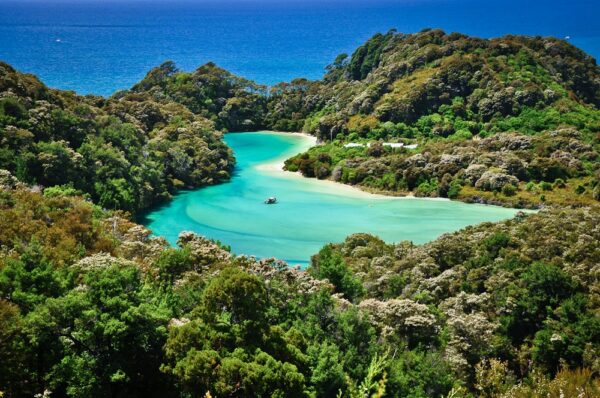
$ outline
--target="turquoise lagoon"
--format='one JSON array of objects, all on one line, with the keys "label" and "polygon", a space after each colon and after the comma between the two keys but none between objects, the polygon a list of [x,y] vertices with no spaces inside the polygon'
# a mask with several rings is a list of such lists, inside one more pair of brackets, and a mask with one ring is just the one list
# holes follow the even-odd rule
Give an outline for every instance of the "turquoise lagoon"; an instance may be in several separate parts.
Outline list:
[{"label": "turquoise lagoon", "polygon": [[[314,145],[314,138],[296,134],[261,132],[225,134],[225,141],[234,151],[237,161],[233,178],[227,183],[180,193],[168,204],[149,213],[145,219],[145,224],[156,235],[163,236],[173,245],[181,231],[192,231],[231,246],[233,253],[251,255],[261,258],[277,257],[291,264],[307,265],[312,255],[328,242],[339,242],[351,233],[364,232],[376,235],[388,242],[408,240],[418,243],[430,241],[444,233],[458,230],[468,225],[511,218],[518,210],[499,207],[464,203],[445,200],[389,197],[367,193],[351,187],[328,181],[305,178],[296,173],[284,172],[281,168],[285,159]],[[274,205],[264,205],[264,199],[275,195],[279,202]]]}]

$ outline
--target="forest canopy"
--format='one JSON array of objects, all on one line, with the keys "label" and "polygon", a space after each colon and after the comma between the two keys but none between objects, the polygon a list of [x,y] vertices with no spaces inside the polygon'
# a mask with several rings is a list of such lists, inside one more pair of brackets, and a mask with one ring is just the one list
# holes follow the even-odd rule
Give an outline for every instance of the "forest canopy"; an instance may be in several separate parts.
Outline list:
[{"label": "forest canopy", "polygon": [[117,99],[107,99],[91,96],[81,97],[71,92],[49,89],[34,76],[20,73],[5,63],[0,63],[0,169],[7,170],[24,183],[75,191],[89,195],[90,199],[104,208],[125,210],[134,214],[153,205],[169,199],[176,190],[185,187],[200,187],[228,179],[234,162],[232,153],[222,140],[222,135],[209,120],[193,114],[185,107],[174,102],[157,102],[143,94]]},{"label": "forest canopy", "polygon": [[389,397],[473,397],[544,397],[566,391],[582,391],[590,397],[597,396],[600,340],[598,264],[600,253],[600,213],[594,209],[548,210],[498,223],[488,223],[443,236],[423,246],[405,241],[390,245],[368,234],[351,235],[341,244],[326,245],[305,272],[273,259],[259,260],[233,255],[216,243],[190,233],[181,234],[176,248],[115,212],[108,212],[79,197],[53,193],[43,194],[21,187],[6,188],[10,182],[4,177],[0,197],[0,391],[7,397],[52,396],[85,397],[178,396],[234,396],[363,397],[365,393]]}]

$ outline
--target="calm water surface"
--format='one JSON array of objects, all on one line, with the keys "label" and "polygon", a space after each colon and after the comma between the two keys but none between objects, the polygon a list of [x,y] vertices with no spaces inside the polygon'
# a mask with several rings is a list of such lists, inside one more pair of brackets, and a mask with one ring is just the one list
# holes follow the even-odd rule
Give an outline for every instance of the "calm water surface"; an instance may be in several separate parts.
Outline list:
[{"label": "calm water surface", "polygon": [[[431,240],[446,232],[454,231],[471,224],[487,221],[496,221],[512,217],[517,210],[483,205],[471,205],[443,200],[389,198],[370,194],[332,182],[305,178],[293,173],[280,171],[277,166],[285,159],[308,148],[313,141],[300,135],[259,132],[227,134],[225,140],[235,153],[237,164],[234,177],[227,183],[182,193],[167,205],[149,214],[145,223],[156,235],[165,236],[173,245],[181,231],[189,230],[231,245],[233,253],[279,258],[294,264],[306,265],[310,259],[325,243],[342,241],[350,233],[367,232],[379,236],[389,242],[405,240],[421,243]],[[268,206],[262,202],[269,196],[277,196],[279,203]]]}]

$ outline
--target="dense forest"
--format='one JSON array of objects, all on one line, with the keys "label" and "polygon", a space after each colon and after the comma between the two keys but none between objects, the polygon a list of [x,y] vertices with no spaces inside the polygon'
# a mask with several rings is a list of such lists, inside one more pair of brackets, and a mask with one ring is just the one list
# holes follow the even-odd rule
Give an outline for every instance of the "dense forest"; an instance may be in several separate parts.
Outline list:
[{"label": "dense forest", "polygon": [[23,186],[7,173],[2,175],[0,198],[0,385],[5,397],[52,396],[87,397],[176,396],[211,396],[326,397],[472,397],[591,397],[600,395],[599,367],[600,333],[599,302],[600,212],[588,208],[545,211],[496,224],[488,223],[449,234],[420,247],[406,241],[391,245],[364,233],[350,236],[341,244],[328,245],[319,252],[306,272],[288,268],[284,262],[233,256],[216,243],[190,233],[181,234],[177,248],[170,248],[164,239],[150,237],[150,231],[82,199],[48,188],[41,194]]},{"label": "dense forest", "polygon": [[[0,397],[411,397],[600,397],[600,112],[600,71],[594,59],[567,43],[553,38],[505,37],[488,41],[432,29],[409,36],[391,31],[375,36],[349,56],[339,55],[320,82],[297,79],[267,89],[209,63],[188,74],[169,61],[151,71],[140,83],[107,99],[48,88],[36,78],[0,62]],[[317,135],[323,143],[288,161],[286,167],[310,177],[327,178],[380,191],[544,208],[536,214],[520,213],[512,220],[469,227],[420,246],[408,241],[391,244],[366,234],[352,234],[344,242],[328,244],[314,255],[307,270],[291,268],[281,261],[232,255],[223,244],[184,231],[175,248],[133,221],[135,215],[171,197],[178,189],[218,183],[229,178],[235,159],[222,140],[222,132],[264,129],[304,131]],[[385,147],[384,142],[418,144],[414,149]],[[346,143],[365,144],[347,149]]]},{"label": "dense forest", "polygon": [[177,189],[185,187],[198,187],[228,179],[234,162],[232,153],[222,140],[222,135],[210,120],[194,114],[183,105],[170,101],[157,102],[148,95],[140,94],[109,100],[93,96],[82,97],[70,92],[49,89],[34,76],[20,73],[5,63],[0,63],[0,169],[7,170],[24,183],[87,195],[96,203],[107,209],[118,209],[136,213],[169,198]]},{"label": "dense forest", "polygon": [[[297,98],[300,111],[296,125],[328,142],[290,160],[287,167],[293,171],[300,170],[305,176],[331,179],[373,190],[405,194],[411,192],[418,196],[436,196],[524,207],[536,207],[546,204],[587,204],[600,199],[600,146],[600,69],[593,58],[564,41],[550,38],[509,36],[497,39],[483,40],[436,30],[427,30],[412,36],[393,32],[373,37],[349,58],[338,57],[323,81],[309,86],[299,95],[291,89],[278,94],[276,102]],[[384,147],[383,141],[418,145],[416,149]],[[342,145],[349,142],[370,144],[362,147],[346,148]],[[283,121],[288,114],[278,112]]]}]

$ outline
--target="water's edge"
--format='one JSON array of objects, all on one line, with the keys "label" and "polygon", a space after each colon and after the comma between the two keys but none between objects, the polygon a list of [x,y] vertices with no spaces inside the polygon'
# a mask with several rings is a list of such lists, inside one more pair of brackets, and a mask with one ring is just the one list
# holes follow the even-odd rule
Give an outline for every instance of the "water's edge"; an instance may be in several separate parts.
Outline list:
[{"label": "water's edge", "polygon": [[[314,137],[295,133],[273,132],[226,133],[225,140],[235,153],[237,161],[231,181],[190,191],[181,191],[169,202],[145,214],[141,221],[158,236],[163,236],[174,245],[180,232],[189,230],[231,246],[234,253],[253,255],[260,257],[276,257],[294,264],[307,265],[310,257],[326,243],[343,241],[351,233],[365,232],[378,236],[389,243],[404,240],[422,243],[432,240],[444,233],[458,230],[467,226],[487,221],[498,221],[512,217],[519,210],[479,204],[467,204],[446,199],[389,196],[367,192],[356,187],[332,181],[307,178],[298,173],[282,170],[284,160],[309,148],[317,142]],[[264,198],[275,195],[280,199],[276,205],[263,205]]]}]

